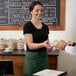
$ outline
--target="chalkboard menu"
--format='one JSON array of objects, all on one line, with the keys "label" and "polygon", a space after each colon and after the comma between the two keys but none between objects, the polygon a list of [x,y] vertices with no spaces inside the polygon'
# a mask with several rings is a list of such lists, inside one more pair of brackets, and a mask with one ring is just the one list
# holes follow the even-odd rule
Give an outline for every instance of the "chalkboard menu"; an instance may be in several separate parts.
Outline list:
[{"label": "chalkboard menu", "polygon": [[[35,1],[33,0],[0,0],[0,25],[11,25],[9,26],[14,25],[23,25],[28,21],[29,21],[31,17],[29,11],[29,5],[30,5],[32,1]],[[60,0],[39,0],[41,3],[42,1],[42,3],[44,7],[44,14],[42,20],[42,22],[46,23],[48,25],[59,25],[60,23]]]}]

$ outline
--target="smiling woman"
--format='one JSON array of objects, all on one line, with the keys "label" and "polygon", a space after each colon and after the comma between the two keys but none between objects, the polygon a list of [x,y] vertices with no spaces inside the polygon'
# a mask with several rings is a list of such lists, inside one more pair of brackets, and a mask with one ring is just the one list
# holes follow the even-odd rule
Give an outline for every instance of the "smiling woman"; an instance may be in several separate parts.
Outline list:
[{"label": "smiling woman", "polygon": [[29,11],[31,15],[31,20],[26,23],[25,24],[24,29],[23,27],[23,32],[26,44],[26,50],[27,48],[26,53],[26,58],[24,62],[23,70],[24,74],[24,75],[28,76],[26,75],[32,75],[34,73],[44,69],[48,69],[49,67],[48,60],[47,51],[52,50],[52,48],[49,43],[48,37],[49,31],[47,26],[45,26],[47,25],[43,23],[42,24],[41,19],[43,15],[43,5],[38,1],[34,1],[30,6]]}]

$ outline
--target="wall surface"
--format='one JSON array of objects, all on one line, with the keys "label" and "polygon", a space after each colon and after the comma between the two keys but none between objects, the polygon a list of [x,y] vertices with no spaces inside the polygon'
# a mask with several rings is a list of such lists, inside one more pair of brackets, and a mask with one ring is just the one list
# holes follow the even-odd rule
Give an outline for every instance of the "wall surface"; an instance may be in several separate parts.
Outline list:
[{"label": "wall surface", "polygon": [[66,51],[60,51],[58,58],[58,70],[63,70],[67,71],[68,75],[66,76],[76,76],[76,66],[75,68],[76,64],[76,56],[70,54],[65,52]]},{"label": "wall surface", "polygon": [[66,0],[66,10],[65,23],[65,31],[50,31],[50,41],[51,39],[51,38],[56,39],[62,39],[70,41],[71,40],[72,41],[76,41],[76,20],[75,22],[76,18],[76,7],[75,9],[76,3],[75,5],[76,1],[76,0]]},{"label": "wall surface", "polygon": [[[50,40],[55,39],[60,40],[58,39],[62,39],[70,41],[76,41],[76,24],[75,26],[76,22],[75,19],[76,21],[76,9],[75,11],[76,8],[75,7],[76,3],[75,5],[76,1],[76,0],[66,0],[66,10],[65,14],[66,12],[65,19],[65,30],[63,31],[51,31],[50,29],[50,33],[49,36]],[[0,38],[5,38],[9,39],[10,38],[14,38],[18,39],[23,38],[23,31],[19,31],[15,30],[11,31],[12,30],[8,31],[0,31]]]}]

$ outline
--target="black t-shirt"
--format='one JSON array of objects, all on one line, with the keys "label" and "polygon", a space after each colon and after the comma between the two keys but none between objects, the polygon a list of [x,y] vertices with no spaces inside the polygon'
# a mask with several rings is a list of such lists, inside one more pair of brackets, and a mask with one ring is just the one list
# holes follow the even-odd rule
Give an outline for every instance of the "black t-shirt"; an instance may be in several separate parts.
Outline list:
[{"label": "black t-shirt", "polygon": [[[47,24],[46,26],[43,22],[42,25],[43,25],[41,29],[39,29],[35,28],[35,27],[30,20],[29,22],[24,25],[23,30],[23,34],[32,34],[33,36],[33,42],[35,43],[39,43],[43,42],[48,39],[49,30],[47,26]],[[27,45],[27,51],[39,51],[46,50],[46,48],[45,47],[38,49],[30,50]]]}]

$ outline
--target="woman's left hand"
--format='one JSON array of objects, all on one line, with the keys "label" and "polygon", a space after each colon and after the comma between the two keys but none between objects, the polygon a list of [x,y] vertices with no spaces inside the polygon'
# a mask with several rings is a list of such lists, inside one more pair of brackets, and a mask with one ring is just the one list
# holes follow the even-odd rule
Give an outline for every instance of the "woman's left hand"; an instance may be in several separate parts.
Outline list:
[{"label": "woman's left hand", "polygon": [[50,46],[47,48],[47,51],[51,51],[53,48],[54,47]]},{"label": "woman's left hand", "polygon": [[53,45],[52,47],[48,42],[47,47],[47,51],[51,51],[53,49]]}]

